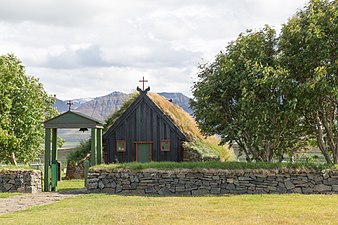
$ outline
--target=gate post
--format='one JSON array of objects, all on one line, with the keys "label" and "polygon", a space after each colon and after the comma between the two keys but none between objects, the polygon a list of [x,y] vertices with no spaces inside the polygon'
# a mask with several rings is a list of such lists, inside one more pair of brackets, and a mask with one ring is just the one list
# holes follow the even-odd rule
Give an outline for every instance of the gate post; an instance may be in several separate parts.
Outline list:
[{"label": "gate post", "polygon": [[50,173],[49,175],[50,167],[50,156],[51,138],[51,132],[50,128],[45,128],[45,151],[44,168],[44,192],[49,192],[50,190]]}]

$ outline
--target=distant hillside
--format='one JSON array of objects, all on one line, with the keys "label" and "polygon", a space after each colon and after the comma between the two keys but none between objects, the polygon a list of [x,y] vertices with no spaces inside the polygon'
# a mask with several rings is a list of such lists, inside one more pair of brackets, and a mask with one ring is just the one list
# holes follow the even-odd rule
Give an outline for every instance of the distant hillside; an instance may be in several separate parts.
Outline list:
[{"label": "distant hillside", "polygon": [[[115,91],[107,95],[94,98],[90,98],[78,99],[71,100],[73,104],[71,109],[78,111],[96,119],[100,121],[103,121],[110,115],[120,108],[125,100],[127,100],[132,94],[127,94],[120,92]],[[168,99],[171,99],[173,103],[177,104],[190,114],[192,114],[192,110],[189,107],[189,98],[181,93],[169,93],[163,92],[158,94]],[[64,112],[68,110],[68,106],[67,104],[68,100],[62,100],[56,99],[56,103],[54,105],[59,112]]]},{"label": "distant hillside", "polygon": [[107,117],[119,109],[128,98],[130,98],[131,94],[127,94],[119,92],[113,92],[110,94],[105,96],[97,97],[90,101],[84,103],[79,106],[76,110],[100,121],[104,121]]},{"label": "distant hillside", "polygon": [[[61,100],[56,98],[56,102],[55,102],[54,106],[58,111],[59,112],[64,112],[68,110],[69,106],[67,104],[69,100]],[[71,100],[72,104],[72,109],[76,109],[82,105],[83,104],[89,101],[93,100],[93,98],[82,98],[80,99],[73,99]]]},{"label": "distant hillside", "polygon": [[178,105],[191,115],[193,114],[189,104],[190,98],[186,96],[181,93],[171,93],[163,92],[158,94],[166,98],[167,99],[172,99],[172,102],[177,105]]}]

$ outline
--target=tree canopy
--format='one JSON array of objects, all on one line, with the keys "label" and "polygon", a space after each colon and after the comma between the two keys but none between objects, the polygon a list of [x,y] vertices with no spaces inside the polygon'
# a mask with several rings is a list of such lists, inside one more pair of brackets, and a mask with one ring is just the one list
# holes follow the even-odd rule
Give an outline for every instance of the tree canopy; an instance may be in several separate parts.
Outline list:
[{"label": "tree canopy", "polygon": [[[200,127],[205,134],[218,134],[222,136],[223,142],[237,143],[240,149],[245,155],[247,160],[270,161],[275,157],[281,161],[286,153],[291,153],[298,148],[305,145],[307,140],[317,136],[318,144],[324,154],[321,146],[326,146],[327,153],[326,160],[331,163],[337,153],[337,92],[338,88],[337,63],[337,3],[333,1],[325,1],[313,0],[304,9],[300,11],[283,26],[281,36],[277,37],[275,31],[268,26],[256,32],[248,31],[229,44],[224,52],[220,52],[215,58],[214,62],[200,65],[198,79],[192,88],[194,97],[191,104]],[[332,151],[332,157],[327,155]]]},{"label": "tree canopy", "polygon": [[286,73],[284,69],[279,67],[276,58],[276,49],[277,41],[275,31],[268,26],[257,32],[248,31],[244,34],[240,34],[236,40],[228,45],[225,52],[219,53],[213,63],[200,66],[199,81],[195,83],[193,90],[194,98],[190,103],[195,112],[195,115],[200,127],[206,134],[221,134],[223,142],[236,142],[248,161],[254,160],[259,161],[271,161],[274,157],[279,156],[281,161],[284,152],[296,143],[286,135],[292,135],[292,138],[297,138],[296,128],[290,125],[294,122],[284,112],[289,105],[287,101],[283,97],[282,89],[279,87]]},{"label": "tree canopy", "polygon": [[48,96],[38,79],[25,74],[25,68],[20,61],[12,54],[0,56],[0,159],[4,162],[16,165],[18,162],[25,163],[37,157],[41,150],[41,144],[43,140],[44,133],[43,126],[43,122],[57,112],[52,107],[54,99]]},{"label": "tree canopy", "polygon": [[293,85],[288,93],[289,98],[294,98],[297,102],[294,112],[304,119],[306,127],[309,133],[316,137],[318,145],[328,163],[338,163],[338,119],[337,117],[338,109],[338,16],[337,1],[319,0],[313,0],[304,9],[293,16],[283,27],[279,43],[281,65],[288,71],[288,80],[292,81]]}]

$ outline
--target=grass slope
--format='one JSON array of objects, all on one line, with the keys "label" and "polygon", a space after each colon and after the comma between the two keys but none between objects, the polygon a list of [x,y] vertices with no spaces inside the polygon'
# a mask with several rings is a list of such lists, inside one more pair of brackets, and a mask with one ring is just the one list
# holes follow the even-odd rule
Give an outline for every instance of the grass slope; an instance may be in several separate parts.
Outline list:
[{"label": "grass slope", "polygon": [[131,163],[109,164],[103,164],[95,166],[90,168],[90,170],[104,170],[111,171],[119,169],[129,169],[134,170],[151,169],[149,168],[158,169],[170,170],[173,169],[229,169],[227,170],[236,169],[312,169],[316,170],[333,169],[338,169],[338,165],[321,164],[305,163],[274,163],[258,162],[254,163],[240,162],[221,162],[211,161],[209,162],[161,162],[139,163],[135,162]]},{"label": "grass slope", "polygon": [[66,199],[56,203],[49,205],[34,207],[27,210],[6,214],[0,216],[0,224],[32,224],[36,225],[41,224],[83,224],[337,224],[338,206],[338,195],[246,195],[211,197],[154,197],[132,196],[123,196],[99,194],[90,194]]}]

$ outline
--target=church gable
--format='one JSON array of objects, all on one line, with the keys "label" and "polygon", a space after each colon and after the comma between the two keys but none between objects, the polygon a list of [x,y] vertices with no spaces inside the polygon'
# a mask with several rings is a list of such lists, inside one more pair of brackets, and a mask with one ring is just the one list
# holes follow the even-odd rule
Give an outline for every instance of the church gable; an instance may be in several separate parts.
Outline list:
[{"label": "church gable", "polygon": [[109,163],[117,161],[121,162],[140,161],[140,152],[147,148],[146,152],[149,151],[149,155],[144,157],[152,161],[182,161],[183,155],[181,144],[185,138],[184,134],[172,122],[152,101],[146,94],[141,92],[140,95],[115,122],[104,135],[104,140],[106,141],[107,155],[107,160]]},{"label": "church gable", "polygon": [[232,153],[224,146],[218,146],[219,141],[216,136],[205,137],[200,131],[193,117],[183,109],[155,93],[146,93],[150,90],[149,86],[146,90],[138,88],[139,96],[125,104],[122,109],[109,118],[111,126],[103,136],[105,162],[109,163],[116,162],[130,162],[137,161],[141,162],[158,161],[195,161],[218,160],[228,160],[232,158]]}]

